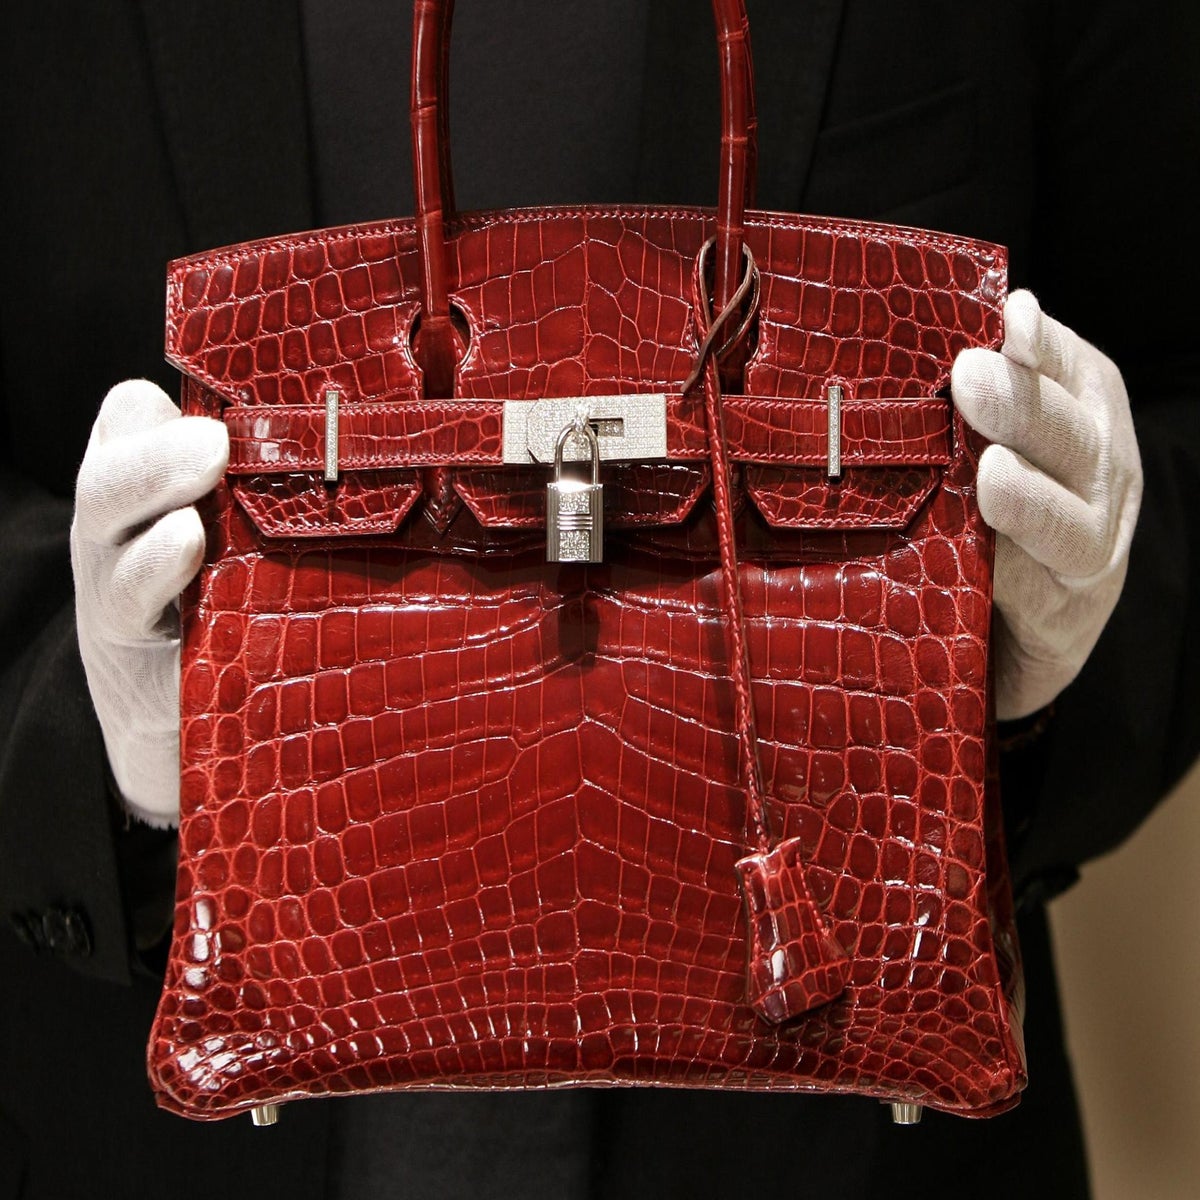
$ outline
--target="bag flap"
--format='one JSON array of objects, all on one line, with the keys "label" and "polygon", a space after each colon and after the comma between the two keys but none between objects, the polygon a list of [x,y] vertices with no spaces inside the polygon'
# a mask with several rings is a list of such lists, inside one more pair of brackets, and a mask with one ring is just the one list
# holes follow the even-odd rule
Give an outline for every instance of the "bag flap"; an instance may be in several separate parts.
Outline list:
[{"label": "bag flap", "polygon": [[[486,529],[541,527],[549,468],[504,460],[506,410],[549,398],[661,392],[666,398],[666,455],[655,462],[603,463],[606,525],[635,528],[685,521],[708,486],[706,437],[700,398],[678,394],[698,348],[691,313],[691,271],[713,217],[702,210],[549,209],[477,214],[455,226],[455,303],[467,334],[453,401],[426,402],[410,344],[419,319],[419,265],[411,221],[328,230],[233,247],[173,263],[168,290],[167,357],[217,401],[231,433],[233,491],[262,533],[275,537],[335,537],[394,532],[406,514],[432,506],[430,467]],[[863,223],[753,214],[747,232],[762,280],[755,349],[745,372],[747,394],[724,399],[730,458],[743,469],[745,491],[767,523],[798,528],[900,528],[913,516],[956,451],[947,390],[952,359],[967,345],[999,346],[1006,275],[1002,248],[947,235]],[[829,389],[841,387],[840,472],[830,471]],[[339,401],[335,482],[327,482],[326,413],[331,390]],[[443,494],[434,517],[442,529],[448,520]]]}]

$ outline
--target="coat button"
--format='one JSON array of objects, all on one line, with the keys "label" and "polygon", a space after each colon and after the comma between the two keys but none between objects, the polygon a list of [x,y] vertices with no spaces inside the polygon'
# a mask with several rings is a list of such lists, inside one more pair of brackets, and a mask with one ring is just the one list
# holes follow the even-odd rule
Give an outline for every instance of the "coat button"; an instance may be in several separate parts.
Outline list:
[{"label": "coat button", "polygon": [[45,945],[52,953],[61,954],[65,952],[69,936],[64,911],[60,908],[52,907],[43,911],[41,916],[42,938]]},{"label": "coat button", "polygon": [[72,907],[66,911],[66,924],[68,936],[68,953],[81,957],[87,957],[91,955],[93,948],[90,930],[85,917],[81,910]]},{"label": "coat button", "polygon": [[10,926],[21,941],[36,953],[46,951],[64,957],[89,957],[93,949],[90,930],[84,913],[76,907],[52,906],[40,911],[14,912],[9,915]]},{"label": "coat button", "polygon": [[41,914],[41,921],[43,942],[52,953],[62,956],[89,956],[92,949],[90,933],[83,915],[78,909],[52,905]]},{"label": "coat button", "polygon": [[12,912],[9,918],[10,925],[19,940],[28,947],[36,952],[41,948],[40,942],[41,934],[40,921],[31,921],[27,915],[19,912]]}]

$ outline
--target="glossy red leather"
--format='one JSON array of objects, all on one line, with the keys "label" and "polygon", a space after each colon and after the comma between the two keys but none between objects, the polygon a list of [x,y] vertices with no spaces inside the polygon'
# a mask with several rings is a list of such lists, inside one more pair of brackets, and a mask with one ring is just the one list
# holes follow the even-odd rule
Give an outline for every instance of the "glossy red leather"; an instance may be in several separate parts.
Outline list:
[{"label": "glossy red leather", "polygon": [[[717,209],[555,209],[461,215],[454,213],[445,96],[450,3],[417,0],[413,80],[416,219],[288,236],[211,252],[171,264],[167,354],[185,375],[184,409],[225,420],[231,436],[230,472],[203,508],[209,534],[204,568],[182,603],[182,814],[175,932],[148,1055],[159,1103],[202,1120],[293,1097],[409,1087],[676,1086],[853,1092],[977,1115],[1005,1109],[1025,1084],[1018,1015],[1020,976],[997,806],[988,677],[992,539],[974,500],[978,444],[944,398],[954,355],[967,346],[999,346],[1007,263],[1000,247],[925,231],[745,211],[754,158],[749,43],[741,0],[715,0],[723,94],[721,190]],[[669,395],[666,459],[602,465],[607,529],[602,565],[549,566],[544,560],[546,468],[502,462],[503,402],[635,392]],[[742,319],[752,261],[760,284],[751,336],[718,367],[711,349]],[[831,383],[843,388],[842,475],[829,479],[825,395]],[[324,395],[340,393],[339,481],[324,481]],[[708,238],[716,245],[713,298],[700,261]]]},{"label": "glossy red leather", "polygon": [[[340,408],[338,462],[346,470],[503,465],[503,401],[406,402],[345,405]],[[847,404],[841,437],[841,460],[845,467],[946,465],[951,455],[951,407],[948,400],[864,400]],[[784,405],[769,397],[735,396],[725,398],[726,439],[732,461],[781,467],[824,466],[827,461],[827,409],[824,402],[800,402]],[[249,406],[228,408],[222,415],[230,435],[230,474],[289,474],[324,470],[324,406]],[[673,461],[707,461],[704,432],[685,396],[668,396],[667,455]]]},{"label": "glossy red leather", "polygon": [[[414,347],[424,373],[427,397],[451,396],[454,360],[460,355],[451,317],[448,281],[451,277],[445,227],[455,219],[449,135],[448,72],[453,0],[416,0],[414,7],[413,62],[410,115],[422,302],[421,330]],[[715,232],[716,258],[713,289],[718,309],[727,304],[741,278],[745,212],[753,198],[756,156],[756,124],[748,21],[743,0],[711,0],[718,46],[722,114],[718,197]]]},{"label": "glossy red leather", "polygon": [[[225,418],[236,435],[232,473],[206,505],[207,562],[184,602],[181,861],[174,941],[148,1054],[162,1105],[207,1120],[276,1099],[374,1088],[638,1084],[847,1091],[978,1114],[1010,1106],[1025,1079],[1015,1006],[1020,976],[987,758],[991,536],[974,503],[977,442],[939,399],[960,348],[1000,344],[1005,254],[983,243],[919,231],[756,213],[746,223],[764,288],[745,396],[725,396],[745,623],[766,800],[775,846],[801,864],[817,913],[849,960],[849,984],[834,1001],[775,1027],[747,1003],[747,927],[737,869],[748,842],[699,397],[672,399],[671,463],[604,466],[630,524],[607,537],[603,566],[551,568],[543,561],[542,470],[494,462],[496,399],[661,390],[677,395],[698,348],[689,277],[713,214],[689,210],[549,210],[469,216],[452,229],[454,300],[470,320],[470,349],[453,382],[463,423],[446,426],[454,401],[427,402],[408,341],[422,286],[411,221],[280,238],[185,259],[170,268],[168,353],[186,374],[185,408]],[[308,457],[281,473],[240,473],[287,443],[332,382],[362,426],[397,458],[379,469],[353,464],[331,488]],[[884,465],[848,460],[841,481],[826,480],[810,412],[832,377],[845,382],[849,443]],[[418,453],[451,460],[449,497]],[[803,955],[808,910],[777,942]],[[784,464],[753,464],[780,444]]]}]

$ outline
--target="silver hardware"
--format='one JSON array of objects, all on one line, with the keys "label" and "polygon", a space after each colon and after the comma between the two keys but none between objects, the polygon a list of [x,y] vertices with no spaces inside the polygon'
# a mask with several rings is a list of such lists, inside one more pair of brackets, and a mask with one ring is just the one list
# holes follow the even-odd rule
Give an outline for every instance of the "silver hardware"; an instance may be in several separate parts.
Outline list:
[{"label": "silver hardware", "polygon": [[267,1127],[275,1125],[278,1121],[280,1105],[268,1104],[254,1107],[250,1111],[252,1122],[255,1127]]},{"label": "silver hardware", "polygon": [[339,408],[341,396],[340,391],[334,388],[328,388],[325,393],[324,465],[324,481],[330,483],[337,483],[339,476]]},{"label": "silver hardware", "polygon": [[827,478],[836,480],[841,474],[842,411],[843,389],[840,384],[829,384],[826,390],[827,418]]},{"label": "silver hardware", "polygon": [[[583,411],[559,433],[554,450],[554,478],[547,486],[547,561],[597,563],[603,560],[603,493],[599,479],[600,447],[596,433]],[[572,440],[584,441],[590,452],[590,482],[580,479],[563,477],[563,463],[566,446]]]},{"label": "silver hardware", "polygon": [[908,1102],[892,1102],[891,1107],[893,1123],[897,1125],[911,1126],[920,1123],[923,1110],[922,1105]]},{"label": "silver hardware", "polygon": [[[596,436],[600,461],[629,461],[667,458],[666,393],[639,393],[624,395],[553,398],[505,401],[503,424],[503,462],[512,464],[551,463],[556,456],[556,442],[563,427],[575,421],[581,409]],[[566,461],[585,461],[590,451],[573,439],[563,456]]]}]

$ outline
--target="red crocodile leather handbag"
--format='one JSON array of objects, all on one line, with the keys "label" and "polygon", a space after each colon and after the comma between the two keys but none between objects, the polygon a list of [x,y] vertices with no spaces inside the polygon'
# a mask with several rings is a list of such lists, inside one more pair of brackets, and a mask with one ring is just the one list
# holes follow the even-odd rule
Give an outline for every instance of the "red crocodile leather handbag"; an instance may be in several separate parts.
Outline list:
[{"label": "red crocodile leather handbag", "polygon": [[743,3],[715,0],[723,108],[717,209],[607,207],[457,213],[453,204],[445,96],[450,0],[416,2],[412,105],[416,218],[279,237],[189,257],[169,268],[167,356],[184,374],[184,410],[224,420],[232,440],[228,475],[203,507],[209,535],[205,566],[183,601],[182,802],[177,907],[165,986],[149,1044],[149,1071],[160,1105],[199,1120],[250,1111],[261,1124],[295,1097],[393,1089],[640,1085],[858,1093],[890,1101],[908,1122],[924,1107],[980,1116],[1011,1107],[1024,1083],[1019,966],[996,796],[989,680],[992,541],[973,492],[979,445],[947,399],[951,362],[963,347],[999,345],[1007,259],[1000,246],[914,229],[746,210],[755,165],[750,53]]}]

